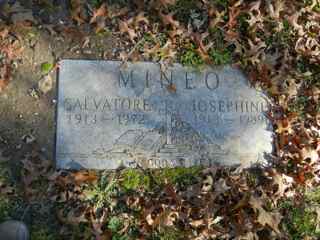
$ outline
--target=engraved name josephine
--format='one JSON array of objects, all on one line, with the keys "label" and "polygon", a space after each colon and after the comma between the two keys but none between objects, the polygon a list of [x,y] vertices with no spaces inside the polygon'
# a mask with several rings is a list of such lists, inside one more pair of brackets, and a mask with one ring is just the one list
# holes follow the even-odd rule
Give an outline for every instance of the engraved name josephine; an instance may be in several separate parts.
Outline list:
[{"label": "engraved name josephine", "polygon": [[[83,96],[79,97],[66,97],[63,102],[63,106],[66,111],[69,124],[95,124],[99,121],[103,122],[114,121],[121,125],[136,124],[145,124],[145,117],[144,113],[149,113],[154,112],[160,114],[167,112],[178,112],[181,106],[181,102],[176,103],[167,99],[154,102],[149,99],[141,97],[118,97],[96,96]],[[193,121],[201,123],[204,122],[218,124],[228,124],[232,123],[231,119],[225,119],[218,113],[239,113],[238,121],[242,124],[253,124],[259,121],[265,121],[264,113],[268,108],[266,102],[262,101],[255,102],[244,99],[237,99],[237,95],[233,98],[211,99],[207,97],[202,98],[200,97],[194,98],[191,93],[189,98],[185,103],[189,111],[193,113]],[[205,88],[214,94],[214,92],[219,91],[219,87],[221,83],[220,77],[217,73],[210,71],[204,73],[200,81],[195,81],[196,72],[190,72],[186,71],[183,78],[176,78],[174,71],[166,72],[160,72],[160,79],[154,79],[151,73],[147,69],[143,75],[143,80],[134,69],[129,71],[119,71],[117,77],[117,85],[119,89],[134,89],[142,85],[146,89],[156,87],[170,91],[174,94],[175,92],[180,90],[177,86],[189,91],[196,91],[200,88]]]}]

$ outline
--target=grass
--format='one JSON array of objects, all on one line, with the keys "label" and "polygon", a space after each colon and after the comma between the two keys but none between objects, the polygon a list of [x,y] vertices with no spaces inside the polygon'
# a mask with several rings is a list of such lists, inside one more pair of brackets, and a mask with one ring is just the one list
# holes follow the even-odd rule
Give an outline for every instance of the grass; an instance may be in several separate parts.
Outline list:
[{"label": "grass", "polygon": [[232,55],[234,48],[234,46],[230,45],[231,46],[226,46],[224,38],[224,34],[222,29],[215,27],[208,30],[212,39],[214,39],[213,47],[211,48],[209,52],[209,56],[211,60],[214,65],[219,65],[230,64],[232,61]]},{"label": "grass", "polygon": [[47,0],[40,0],[39,3],[42,8],[42,12],[43,11],[48,14],[51,14],[55,12],[59,7],[60,6],[55,6],[51,1]]},{"label": "grass", "polygon": [[318,187],[312,190],[307,192],[306,195],[306,199],[308,202],[312,202],[320,205],[320,187]]},{"label": "grass", "polygon": [[306,112],[305,110],[307,107],[309,102],[309,98],[306,96],[302,96],[304,95],[296,97],[290,104],[289,103],[288,109],[290,112],[294,112],[298,114],[299,116],[303,118],[304,117]]},{"label": "grass", "polygon": [[179,167],[175,168],[166,168],[159,170],[155,170],[151,173],[153,177],[151,180],[151,176],[137,169],[127,169],[122,172],[120,183],[120,186],[124,188],[125,191],[135,191],[140,189],[151,190],[153,186],[151,181],[155,180],[157,185],[163,185],[169,183],[177,186],[183,188],[192,184],[196,182],[201,170],[201,167],[194,167],[188,168]]},{"label": "grass", "polygon": [[196,182],[201,170],[201,167],[194,167],[188,168],[178,167],[176,168],[171,169],[169,168],[163,169],[157,173],[155,174],[157,179],[159,179],[161,183],[167,183],[165,182],[171,183],[178,186],[179,187],[183,188],[195,183]]},{"label": "grass", "polygon": [[113,206],[113,201],[112,199],[118,195],[118,184],[114,177],[106,174],[103,174],[100,178],[98,184],[91,186],[87,189],[84,192],[85,195],[87,200],[93,202],[97,208],[101,208],[107,206],[107,205],[112,208]]},{"label": "grass", "polygon": [[[303,0],[303,2],[306,7],[312,5],[313,3],[313,1],[311,0]],[[313,8],[314,11],[319,12],[320,12],[320,3],[317,3]]]},{"label": "grass", "polygon": [[229,0],[211,0],[212,3],[219,7],[223,7],[223,8],[227,9],[227,8],[229,4]]},{"label": "grass", "polygon": [[[50,205],[46,202],[42,202],[40,198],[35,202],[31,203],[27,201],[22,194],[23,190],[21,189],[19,184],[15,182],[11,175],[11,172],[6,164],[0,164],[0,189],[2,184],[4,184],[15,187],[15,192],[12,194],[0,194],[0,223],[7,220],[17,220],[25,222],[29,227],[30,232],[32,240],[51,240],[58,239],[57,234],[56,222],[54,222],[55,216],[50,210],[47,211]],[[37,182],[37,187],[41,192],[46,193],[48,188],[47,182],[42,179]],[[46,190],[42,190],[42,188],[46,188]],[[41,205],[46,207],[40,207]]]},{"label": "grass", "polygon": [[296,62],[296,67],[301,74],[303,74],[304,78],[304,83],[307,87],[311,87],[315,86],[319,88],[320,88],[320,65],[318,64],[310,63],[308,58],[304,57],[300,57]]},{"label": "grass", "polygon": [[[102,173],[97,184],[93,186],[86,186],[87,190],[83,190],[87,201],[91,202],[98,208],[107,206],[112,209],[118,209],[119,206],[112,206],[113,202],[113,198],[117,198],[119,194],[123,193],[127,191],[136,190],[143,188],[151,190],[151,176],[147,174],[143,171],[138,169],[126,169],[122,171],[119,179],[112,173]],[[157,183],[162,184],[172,183],[179,187],[185,187],[196,182],[201,169],[200,167],[187,168],[179,167],[181,168],[156,170],[149,173],[157,180]],[[125,235],[119,233],[123,227],[123,220],[117,216],[111,216],[105,227],[110,230],[112,236],[111,240],[126,240],[137,239],[139,231],[137,227],[133,224],[129,226],[129,229]],[[44,227],[38,220],[30,224],[31,239],[36,240],[51,240],[58,239],[56,235],[52,230],[56,228],[49,222]],[[15,213],[17,207],[13,204],[15,202],[1,196],[0,199],[0,221],[11,219],[11,215]],[[183,235],[177,230],[173,228],[163,228],[153,235],[151,239],[160,240],[169,240],[181,239]],[[78,231],[83,232],[80,225],[73,228],[73,235],[76,236]],[[77,234],[82,236],[84,234],[82,233]]]},{"label": "grass", "polygon": [[289,234],[291,239],[295,240],[299,240],[307,237],[320,239],[320,233],[318,229],[317,231],[317,216],[316,212],[311,209],[307,207],[297,207],[292,205],[292,203],[286,202],[283,207],[287,209],[288,211],[286,215],[285,214],[285,219],[283,225]]},{"label": "grass", "polygon": [[[201,28],[207,25],[208,21],[208,17],[207,12],[202,10],[201,7],[201,1],[189,0],[177,0],[175,4],[169,8],[170,12],[174,12],[175,14],[175,18],[179,21],[187,25],[187,24],[191,24],[194,28],[199,30]],[[223,10],[227,10],[228,8],[229,0],[210,0],[210,2],[220,9]]]},{"label": "grass", "polygon": [[121,219],[117,217],[111,217],[108,223],[107,228],[111,231],[112,235],[112,240],[127,240],[130,239],[126,236],[119,234],[119,232],[123,227],[123,223]]},{"label": "grass", "polygon": [[157,233],[155,233],[147,240],[179,240],[186,239],[185,233],[175,228],[171,227],[166,227],[162,229]]},{"label": "grass", "polygon": [[[0,190],[0,222],[10,219],[16,207],[14,201],[8,196],[10,195],[3,194],[2,195]],[[10,175],[11,175],[9,169],[6,164],[2,164],[4,163],[0,164],[0,189],[2,185],[11,185],[12,181],[11,182]]]},{"label": "grass", "polygon": [[151,180],[149,176],[145,175],[144,173],[139,170],[135,169],[127,169],[123,171],[122,175],[121,186],[127,191],[133,190],[137,190],[140,188],[146,189],[146,190],[150,189],[151,184]]},{"label": "grass", "polygon": [[112,236],[111,240],[130,240],[137,239],[139,234],[138,228],[135,226],[130,226],[128,227],[129,229],[126,234],[122,234],[121,231],[124,227],[124,223],[123,225],[124,220],[119,217],[115,216],[112,216],[108,221],[107,225],[107,229],[111,232]]},{"label": "grass", "polygon": [[211,38],[214,39],[214,48],[221,49],[225,48],[224,47],[224,34],[222,29],[217,27],[214,27],[209,29],[209,33]]},{"label": "grass", "polygon": [[31,239],[34,240],[53,240],[58,239],[57,236],[56,236],[51,232],[47,226],[34,226],[31,230]]},{"label": "grass", "polygon": [[41,71],[43,75],[46,75],[53,69],[54,65],[53,63],[45,62],[41,64]]},{"label": "grass", "polygon": [[201,57],[197,52],[194,44],[191,43],[187,45],[182,49],[182,52],[180,56],[180,62],[185,66],[193,67],[197,68],[201,67],[204,63],[203,59]]},{"label": "grass", "polygon": [[104,2],[101,0],[89,0],[88,3],[96,8],[97,8]]},{"label": "grass", "polygon": [[0,222],[2,222],[6,220],[10,219],[10,214],[13,208],[12,204],[9,199],[3,196],[0,196]]},{"label": "grass", "polygon": [[127,5],[129,1],[127,0],[106,0],[108,1],[100,0],[88,0],[88,3],[92,6],[96,8],[98,8],[105,2],[106,2],[108,6],[109,5],[118,4],[120,6],[125,6]]},{"label": "grass", "polygon": [[241,13],[238,17],[238,23],[239,33],[240,31],[241,35],[246,36],[248,33],[249,28],[249,24],[248,24],[247,20],[249,20],[250,16],[248,13]]},{"label": "grass", "polygon": [[188,24],[189,22],[191,13],[195,11],[200,11],[199,7],[197,5],[197,1],[191,0],[178,0],[174,5],[170,7],[171,12],[175,12],[175,16],[177,20],[184,23],[184,24]]},{"label": "grass", "polygon": [[113,232],[117,232],[121,230],[123,223],[122,225],[122,220],[120,218],[116,217],[113,217],[109,220],[108,225],[108,229],[109,229]]},{"label": "grass", "polygon": [[211,49],[211,51],[209,53],[210,57],[212,61],[215,65],[222,65],[231,63],[232,59],[232,57],[231,53],[228,49],[220,50],[215,49]]},{"label": "grass", "polygon": [[297,204],[293,204],[293,201],[289,200],[282,202],[280,208],[285,211],[284,218],[282,222],[283,228],[286,230],[290,237],[290,239],[296,240],[305,239],[320,239],[320,224],[319,220],[320,216],[317,215],[319,211],[320,207],[320,186],[304,194],[303,202]]},{"label": "grass", "polygon": [[[272,30],[275,31],[274,34],[271,35],[266,38],[265,41],[268,47],[290,48],[292,46],[293,42],[294,33],[293,28],[286,19],[281,23],[282,25],[282,30],[280,31]],[[278,28],[278,26],[274,24],[273,23],[273,28]]]}]

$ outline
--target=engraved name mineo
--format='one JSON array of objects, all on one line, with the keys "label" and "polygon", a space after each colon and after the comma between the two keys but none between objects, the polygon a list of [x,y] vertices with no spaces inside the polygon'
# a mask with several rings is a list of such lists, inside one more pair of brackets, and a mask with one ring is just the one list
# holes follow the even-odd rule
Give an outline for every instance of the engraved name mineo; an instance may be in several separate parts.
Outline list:
[{"label": "engraved name mineo", "polygon": [[[214,72],[207,72],[203,75],[202,84],[195,85],[193,81],[197,72],[190,72],[186,71],[184,75],[185,75],[184,80],[183,78],[184,84],[184,88],[190,90],[205,86],[208,90],[216,90],[219,86],[220,79],[218,74]],[[175,82],[178,80],[181,81],[181,78],[177,79],[174,71],[164,72],[160,71],[160,81],[156,80],[152,78],[152,74],[147,70],[144,75],[145,76],[144,83],[145,87],[148,88],[153,84],[159,84],[160,87],[163,88],[170,86],[175,86]],[[137,75],[135,70],[131,70],[128,72],[126,72],[119,70],[118,81],[119,87],[128,87],[135,88],[137,85],[137,80],[135,79]],[[141,83],[139,80],[139,84]],[[139,76],[140,78],[140,73]]]}]

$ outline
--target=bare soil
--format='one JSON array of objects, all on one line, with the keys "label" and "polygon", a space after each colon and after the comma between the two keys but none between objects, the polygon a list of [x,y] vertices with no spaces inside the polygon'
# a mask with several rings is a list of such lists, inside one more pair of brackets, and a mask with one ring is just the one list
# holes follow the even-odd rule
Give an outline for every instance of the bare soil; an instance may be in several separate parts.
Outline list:
[{"label": "bare soil", "polygon": [[42,146],[42,151],[52,160],[54,149],[55,123],[56,91],[57,71],[55,70],[49,74],[52,81],[52,85],[51,90],[44,94],[39,87],[38,83],[46,76],[41,69],[41,65],[46,62],[55,64],[60,59],[66,58],[79,59],[94,59],[113,58],[115,51],[112,51],[114,44],[114,37],[110,36],[106,36],[100,37],[94,34],[88,35],[84,39],[80,37],[78,41],[68,37],[62,37],[51,30],[50,26],[39,28],[34,27],[26,29],[24,27],[21,31],[23,37],[20,41],[24,49],[20,62],[16,67],[9,85],[0,95],[0,150],[5,145],[14,151],[13,146],[17,147],[22,140],[29,140],[34,137],[37,142]]}]

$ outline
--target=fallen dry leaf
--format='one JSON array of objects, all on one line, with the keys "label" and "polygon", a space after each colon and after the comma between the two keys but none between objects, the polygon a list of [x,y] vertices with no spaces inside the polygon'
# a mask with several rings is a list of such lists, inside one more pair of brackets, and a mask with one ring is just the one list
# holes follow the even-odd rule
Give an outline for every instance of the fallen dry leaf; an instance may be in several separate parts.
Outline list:
[{"label": "fallen dry leaf", "polygon": [[264,202],[263,200],[257,197],[251,196],[250,201],[249,199],[249,204],[251,204],[252,208],[258,213],[258,217],[257,222],[264,226],[266,226],[266,225],[273,229],[276,233],[280,234],[279,225],[281,221],[282,217],[282,215],[278,212],[269,212],[267,211],[263,208]]},{"label": "fallen dry leaf", "polygon": [[142,22],[146,23],[144,24],[149,24],[149,21],[146,16],[144,12],[140,12],[139,14],[132,19],[133,23],[135,27],[138,27],[138,24]]},{"label": "fallen dry leaf", "polygon": [[134,29],[133,29],[129,27],[127,22],[120,20],[119,21],[119,28],[121,33],[126,33],[128,34],[131,41],[134,42],[135,42],[135,37],[136,39],[137,35]]},{"label": "fallen dry leaf", "polygon": [[97,22],[97,18],[100,17],[107,17],[108,13],[108,11],[106,3],[103,3],[99,8],[94,10],[92,18],[90,20],[90,24]]},{"label": "fallen dry leaf", "polygon": [[180,27],[180,23],[178,21],[174,20],[173,15],[174,14],[164,14],[160,12],[159,14],[162,20],[165,25],[170,25],[174,28],[172,29],[178,29]]},{"label": "fallen dry leaf", "polygon": [[4,28],[4,29],[0,31],[0,38],[3,39],[4,39],[8,36],[9,32],[8,28]]},{"label": "fallen dry leaf", "polygon": [[166,87],[169,92],[172,93],[176,93],[177,89],[175,84],[168,84]]},{"label": "fallen dry leaf", "polygon": [[98,177],[96,174],[96,172],[92,171],[84,172],[86,171],[79,171],[81,172],[76,172],[71,174],[71,175],[73,179],[76,184],[89,183],[91,183],[97,181]]},{"label": "fallen dry leaf", "polygon": [[44,94],[46,94],[50,91],[52,90],[53,84],[53,80],[49,73],[48,75],[44,76],[38,83],[38,87],[40,91]]},{"label": "fallen dry leaf", "polygon": [[1,68],[0,69],[0,92],[4,90],[7,86],[9,83],[9,82],[11,75],[11,66],[10,66],[7,64],[6,64]]}]

